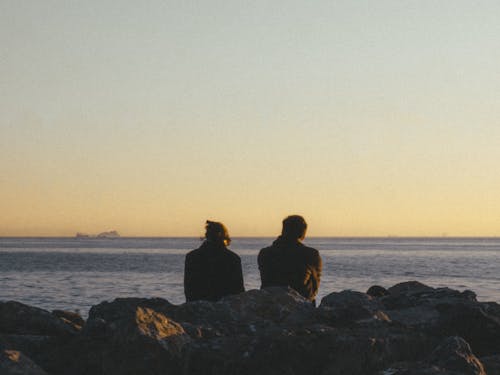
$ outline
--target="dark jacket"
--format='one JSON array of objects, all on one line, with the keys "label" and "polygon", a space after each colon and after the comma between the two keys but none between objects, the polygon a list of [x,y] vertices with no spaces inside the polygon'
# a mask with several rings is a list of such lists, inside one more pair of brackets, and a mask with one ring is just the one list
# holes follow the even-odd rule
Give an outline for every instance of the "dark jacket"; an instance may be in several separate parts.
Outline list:
[{"label": "dark jacket", "polygon": [[192,251],[187,254],[185,259],[184,282],[184,288],[186,301],[205,300],[216,301],[225,296],[244,292],[244,288],[241,261],[239,256],[225,247],[225,246],[206,241],[199,248]]},{"label": "dark jacket", "polygon": [[280,237],[270,246],[261,250],[258,256],[258,262],[261,278],[261,288],[272,286],[288,286],[294,289],[300,294],[310,301],[314,301],[319,288],[322,266],[322,261],[318,251],[313,248],[307,247],[297,240],[292,240]]}]

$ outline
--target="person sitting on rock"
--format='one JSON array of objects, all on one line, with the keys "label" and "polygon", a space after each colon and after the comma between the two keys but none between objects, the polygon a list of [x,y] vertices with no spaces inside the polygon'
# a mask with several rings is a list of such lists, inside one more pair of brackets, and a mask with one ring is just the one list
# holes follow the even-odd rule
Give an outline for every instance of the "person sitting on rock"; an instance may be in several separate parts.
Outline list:
[{"label": "person sitting on rock", "polygon": [[273,243],[270,247],[263,248],[258,255],[258,262],[261,278],[261,288],[273,286],[289,286],[295,290],[304,297],[314,303],[319,288],[322,266],[322,261],[318,251],[316,249],[305,246],[302,242],[304,240],[307,228],[307,224],[302,216],[296,215],[286,217],[283,221],[282,234]]},{"label": "person sitting on rock", "polygon": [[231,241],[226,227],[221,223],[206,220],[206,227],[205,240],[199,248],[189,252],[185,258],[184,281],[184,289],[187,302],[201,300],[216,301],[227,295],[236,294],[244,292],[244,288],[241,261],[239,256],[227,248]]}]

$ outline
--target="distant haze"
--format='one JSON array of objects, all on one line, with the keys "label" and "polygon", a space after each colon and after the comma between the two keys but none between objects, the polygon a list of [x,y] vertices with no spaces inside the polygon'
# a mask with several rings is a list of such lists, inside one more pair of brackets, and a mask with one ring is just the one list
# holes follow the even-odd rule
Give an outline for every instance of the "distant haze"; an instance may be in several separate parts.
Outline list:
[{"label": "distant haze", "polygon": [[202,2],[180,1],[89,1],[1,1],[0,6],[0,236],[69,235],[117,230],[122,236],[200,236],[206,219],[224,221],[233,236],[277,235],[283,216],[303,213],[309,224],[309,235],[354,236],[408,235],[413,236],[500,236],[500,1],[218,1]]}]

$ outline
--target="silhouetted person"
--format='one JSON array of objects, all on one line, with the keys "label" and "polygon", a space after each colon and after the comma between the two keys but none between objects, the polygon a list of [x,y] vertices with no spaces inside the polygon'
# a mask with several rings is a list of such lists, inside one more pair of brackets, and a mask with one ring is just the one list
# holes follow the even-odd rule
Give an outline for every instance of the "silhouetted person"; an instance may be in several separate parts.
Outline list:
[{"label": "silhouetted person", "polygon": [[210,221],[206,221],[206,227],[205,240],[199,248],[192,251],[187,254],[185,259],[184,282],[184,289],[187,302],[191,301],[200,300],[216,301],[225,296],[244,292],[244,288],[241,261],[239,256],[227,248],[231,241],[227,229],[222,223]]},{"label": "silhouetted person", "polygon": [[273,243],[270,247],[265,248],[261,250],[258,256],[258,262],[261,278],[261,288],[273,286],[288,286],[294,289],[303,296],[314,303],[319,288],[322,266],[322,261],[318,251],[302,244],[307,228],[307,224],[302,216],[292,215],[284,219],[282,233]]}]

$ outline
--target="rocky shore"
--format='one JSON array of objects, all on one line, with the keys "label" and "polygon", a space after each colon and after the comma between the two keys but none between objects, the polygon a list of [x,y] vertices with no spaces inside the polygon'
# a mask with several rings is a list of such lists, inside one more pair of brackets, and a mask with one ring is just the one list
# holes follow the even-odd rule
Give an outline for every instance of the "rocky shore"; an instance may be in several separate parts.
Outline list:
[{"label": "rocky shore", "polygon": [[462,292],[446,288],[433,288],[411,280],[388,288],[372,287],[366,293],[347,291],[332,293],[322,299],[318,308],[314,307],[291,289],[275,288],[252,290],[242,294],[228,297],[216,303],[203,301],[174,305],[163,299],[125,298],[93,305],[85,322],[78,314],[65,311],[48,311],[12,301],[0,302],[0,374],[67,375],[198,374],[285,375],[306,374],[337,375],[463,375],[500,375],[500,305],[493,302],[478,302],[472,290]]}]

